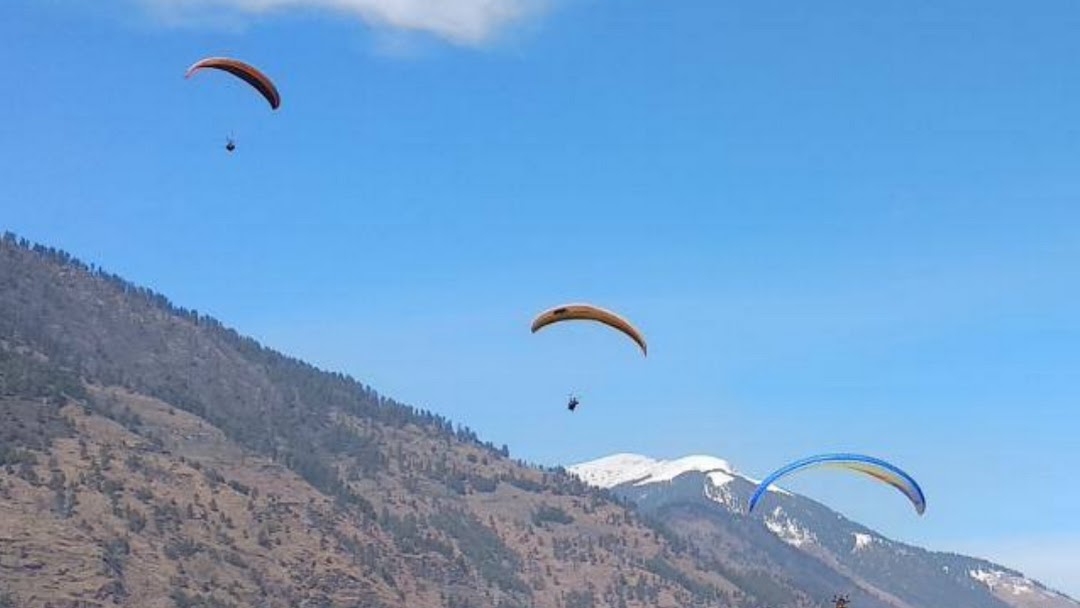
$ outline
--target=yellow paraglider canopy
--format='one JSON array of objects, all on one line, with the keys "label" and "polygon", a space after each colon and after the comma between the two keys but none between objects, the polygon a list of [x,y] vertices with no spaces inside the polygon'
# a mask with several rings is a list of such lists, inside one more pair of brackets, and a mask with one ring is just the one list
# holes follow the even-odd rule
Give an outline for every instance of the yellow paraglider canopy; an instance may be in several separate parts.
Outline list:
[{"label": "yellow paraglider canopy", "polygon": [[641,332],[632,325],[629,321],[613,312],[588,304],[568,304],[553,308],[542,313],[533,320],[531,329],[533,333],[551,324],[572,320],[587,320],[602,323],[623,333],[632,339],[640,348],[643,354],[647,356],[647,344]]}]

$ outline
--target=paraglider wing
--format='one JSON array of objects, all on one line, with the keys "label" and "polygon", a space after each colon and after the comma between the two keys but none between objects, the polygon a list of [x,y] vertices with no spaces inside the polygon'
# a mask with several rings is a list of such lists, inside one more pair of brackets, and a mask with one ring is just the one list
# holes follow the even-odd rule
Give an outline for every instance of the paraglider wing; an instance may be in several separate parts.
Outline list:
[{"label": "paraglider wing", "polygon": [[533,333],[549,325],[563,321],[576,320],[586,320],[598,322],[609,326],[623,333],[632,339],[647,357],[647,345],[643,336],[629,321],[610,311],[587,304],[567,304],[541,313],[533,322],[531,329]]},{"label": "paraglider wing", "polygon": [[806,468],[821,466],[836,466],[863,473],[892,486],[902,492],[913,504],[918,514],[922,515],[926,507],[925,497],[918,483],[909,475],[892,464],[873,457],[855,454],[825,454],[810,457],[788,464],[770,475],[761,483],[751,498],[749,504],[749,511],[753,512],[754,508],[770,486],[780,478]]},{"label": "paraglider wing", "polygon": [[189,68],[185,76],[189,78],[199,71],[205,69],[216,69],[225,71],[243,80],[258,91],[268,102],[274,111],[280,106],[281,100],[277,89],[271,80],[264,74],[253,66],[238,60],[224,57],[210,57],[197,62]]}]

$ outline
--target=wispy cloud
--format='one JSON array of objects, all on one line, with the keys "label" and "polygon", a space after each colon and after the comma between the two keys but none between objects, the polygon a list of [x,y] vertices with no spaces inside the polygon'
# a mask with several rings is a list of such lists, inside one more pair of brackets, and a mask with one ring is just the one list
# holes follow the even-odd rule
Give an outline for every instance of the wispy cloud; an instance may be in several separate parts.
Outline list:
[{"label": "wispy cloud", "polygon": [[205,21],[209,19],[234,21],[239,18],[296,11],[323,11],[360,20],[374,27],[429,33],[460,45],[477,46],[484,44],[509,27],[541,12],[549,0],[135,0],[158,17],[173,22]]}]

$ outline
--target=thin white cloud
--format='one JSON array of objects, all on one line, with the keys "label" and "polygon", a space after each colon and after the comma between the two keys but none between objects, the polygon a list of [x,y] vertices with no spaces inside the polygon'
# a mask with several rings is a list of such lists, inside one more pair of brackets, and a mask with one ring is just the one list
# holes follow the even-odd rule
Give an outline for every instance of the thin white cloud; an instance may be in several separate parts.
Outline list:
[{"label": "thin white cloud", "polygon": [[457,44],[477,46],[487,42],[505,29],[541,11],[548,0],[137,0],[159,17],[173,22],[258,16],[289,11],[324,11],[358,19],[374,27],[423,32],[435,35]]}]

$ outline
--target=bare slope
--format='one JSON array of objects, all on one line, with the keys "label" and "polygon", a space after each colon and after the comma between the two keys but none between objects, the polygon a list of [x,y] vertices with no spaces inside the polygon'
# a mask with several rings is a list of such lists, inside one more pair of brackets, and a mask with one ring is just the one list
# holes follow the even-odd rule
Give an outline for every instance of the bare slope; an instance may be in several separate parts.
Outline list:
[{"label": "bare slope", "polygon": [[675,546],[620,503],[564,473],[528,467],[444,419],[394,402],[345,376],[324,372],[264,348],[206,317],[173,306],[162,297],[44,247],[33,247],[8,236],[0,244],[0,416],[9,417],[0,434],[0,513],[0,601],[19,606],[533,606],[540,607],[733,605],[747,595],[720,575],[699,568],[682,546]]}]

